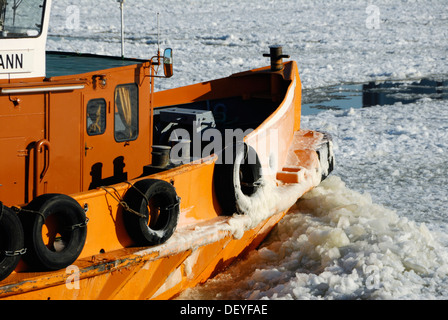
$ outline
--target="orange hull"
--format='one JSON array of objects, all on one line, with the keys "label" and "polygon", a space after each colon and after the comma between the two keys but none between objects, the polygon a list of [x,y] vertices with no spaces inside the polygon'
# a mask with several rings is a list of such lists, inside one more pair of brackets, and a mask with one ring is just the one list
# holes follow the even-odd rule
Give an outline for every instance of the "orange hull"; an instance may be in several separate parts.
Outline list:
[{"label": "orange hull", "polygon": [[[114,233],[100,232],[100,224],[104,229],[109,228],[104,219],[95,224],[89,225],[89,237],[80,259],[66,269],[50,272],[16,272],[0,283],[0,298],[9,300],[44,299],[77,299],[81,300],[106,299],[170,299],[185,289],[204,282],[231,264],[234,260],[257,247],[286,213],[297,197],[306,192],[319,183],[321,171],[315,150],[322,142],[323,135],[310,131],[296,131],[284,171],[278,173],[278,179],[285,180],[285,184],[278,180],[276,187],[282,196],[282,203],[276,203],[268,210],[275,210],[264,217],[237,215],[229,217],[219,216],[213,207],[213,196],[201,198],[208,200],[210,207],[201,212],[215,215],[214,217],[199,219],[193,224],[189,218],[190,209],[182,209],[179,226],[172,238],[162,245],[151,247],[132,247],[108,250],[100,255],[90,250],[92,243],[100,243],[120,246],[118,237],[113,239]],[[90,195],[86,194],[74,196],[81,203],[109,203],[113,201],[106,192],[96,191]],[[210,159],[204,163],[192,165],[205,176],[209,175],[216,159]],[[118,225],[120,220],[116,217],[109,217]],[[109,234],[107,238],[99,239],[98,236]],[[194,169],[190,168],[184,172],[191,174]],[[182,173],[178,174],[173,177],[181,177]],[[288,200],[288,191],[292,196]]]},{"label": "orange hull", "polygon": [[[179,238],[190,232],[194,232],[194,228],[187,228],[181,231],[160,249],[133,248],[117,250],[90,258],[80,259],[75,264],[80,270],[75,272],[71,269],[48,273],[26,274],[26,278],[21,274],[16,274],[11,280],[1,285],[2,298],[9,299],[35,300],[40,299],[45,300],[52,299],[73,300],[118,299],[122,300],[133,299],[169,299],[185,289],[205,281],[231,263],[238,255],[256,247],[282,217],[283,212],[272,217],[244,235],[241,239],[236,239],[228,232],[223,231],[219,234],[199,233],[197,238],[191,243],[176,243]],[[222,224],[227,223],[222,219],[216,219],[215,223]]]}]

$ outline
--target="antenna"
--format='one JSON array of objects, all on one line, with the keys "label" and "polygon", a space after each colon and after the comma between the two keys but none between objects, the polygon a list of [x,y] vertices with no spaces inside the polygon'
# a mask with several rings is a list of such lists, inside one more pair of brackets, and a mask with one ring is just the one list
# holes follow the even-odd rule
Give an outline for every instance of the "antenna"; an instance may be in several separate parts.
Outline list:
[{"label": "antenna", "polygon": [[160,29],[159,24],[160,26],[159,21],[159,12],[157,12],[157,40],[158,56],[160,53],[160,45],[159,41]]},{"label": "antenna", "polygon": [[121,55],[123,59],[124,57],[124,43],[125,39],[124,34],[124,4],[125,0],[118,0],[116,1],[120,3],[121,17]]}]

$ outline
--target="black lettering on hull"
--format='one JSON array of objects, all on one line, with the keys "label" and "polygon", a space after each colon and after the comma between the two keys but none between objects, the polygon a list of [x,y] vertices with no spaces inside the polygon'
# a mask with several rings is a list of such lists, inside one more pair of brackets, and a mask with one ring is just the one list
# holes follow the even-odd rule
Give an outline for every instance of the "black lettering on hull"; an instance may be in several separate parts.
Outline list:
[{"label": "black lettering on hull", "polygon": [[18,70],[23,69],[23,64],[24,60],[23,57],[23,53],[21,54],[0,54],[0,70]]}]

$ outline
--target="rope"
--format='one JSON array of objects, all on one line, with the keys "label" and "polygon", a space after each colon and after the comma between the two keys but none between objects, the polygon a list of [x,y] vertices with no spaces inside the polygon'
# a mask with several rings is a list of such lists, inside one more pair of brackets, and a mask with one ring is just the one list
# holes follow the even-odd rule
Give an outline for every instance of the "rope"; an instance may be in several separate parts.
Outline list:
[{"label": "rope", "polygon": [[128,184],[133,188],[145,199],[147,206],[149,206],[149,200],[143,192],[142,192],[130,182],[128,181],[126,181],[124,182]]},{"label": "rope", "polygon": [[[129,207],[129,206],[122,198],[119,194],[117,190],[113,187],[109,186],[109,188],[111,188],[116,192],[117,196],[113,194],[103,186],[98,187],[102,189],[121,205],[123,208],[123,209],[136,215],[142,218],[147,218],[147,217],[139,212],[136,211]],[[146,197],[145,198],[147,201]]]},{"label": "rope", "polygon": [[[44,214],[38,211],[31,210],[13,206],[12,209],[17,213],[23,212],[27,213],[31,213],[39,215],[43,220],[44,221],[46,220]],[[78,224],[77,224],[70,226],[65,227],[64,229],[69,231],[73,231],[78,228],[81,228],[86,227],[88,222],[89,222],[89,218],[86,218],[86,220]]]},{"label": "rope", "polygon": [[[141,195],[145,200],[148,207],[149,205],[149,200],[143,192],[142,192],[131,183],[128,181],[126,181],[124,182],[128,184],[141,194]],[[177,202],[164,208],[158,208],[161,210],[166,210],[168,211],[174,208],[180,204],[180,197],[176,196],[176,200]]]},{"label": "rope", "polygon": [[14,207],[10,207],[17,213],[23,212],[27,213],[31,213],[39,215],[43,220],[44,221],[45,221],[45,217],[44,214],[38,211],[31,210],[22,208],[21,207],[13,206]]}]

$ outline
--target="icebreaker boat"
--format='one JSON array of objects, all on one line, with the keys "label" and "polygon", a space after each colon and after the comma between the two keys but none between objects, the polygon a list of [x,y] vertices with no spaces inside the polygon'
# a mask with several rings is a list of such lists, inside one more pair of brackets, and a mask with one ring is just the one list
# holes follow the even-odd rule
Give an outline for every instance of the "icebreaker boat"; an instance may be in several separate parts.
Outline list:
[{"label": "icebreaker boat", "polygon": [[331,138],[325,133],[301,129],[301,84],[296,61],[287,61],[280,46],[273,46],[265,56],[270,58],[270,66],[239,73],[225,78],[154,93],[154,81],[173,76],[173,52],[168,49],[147,59],[140,59],[61,52],[45,52],[51,5],[51,0],[0,1],[0,299],[167,299],[214,276],[239,257],[258,246],[299,197],[317,185],[332,171],[334,164]]}]

